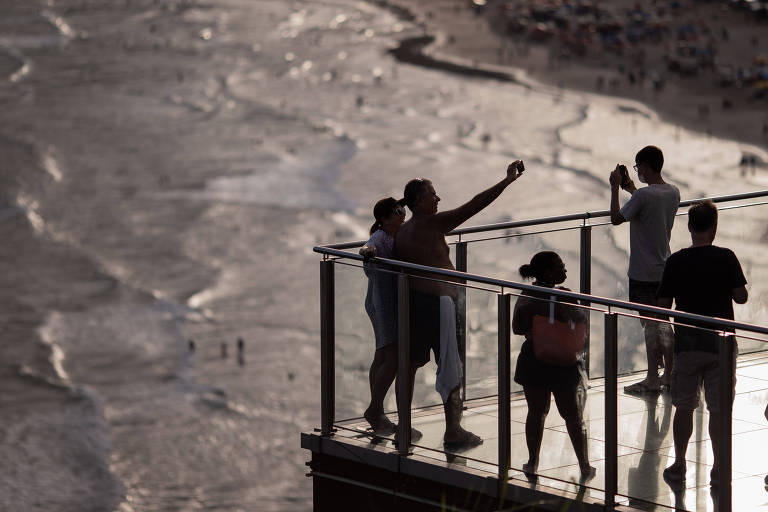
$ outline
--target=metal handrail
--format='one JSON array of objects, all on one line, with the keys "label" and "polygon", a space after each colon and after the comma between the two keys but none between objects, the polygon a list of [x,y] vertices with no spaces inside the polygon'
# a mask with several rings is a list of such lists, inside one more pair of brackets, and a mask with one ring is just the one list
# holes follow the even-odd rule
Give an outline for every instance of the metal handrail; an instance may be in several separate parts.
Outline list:
[{"label": "metal handrail", "polygon": [[[701,315],[654,306],[559,289],[544,287],[452,270],[433,267],[397,260],[375,257],[365,261],[384,264],[397,268],[426,272],[437,275],[496,286],[502,288],[510,288],[584,301],[589,303],[638,311],[642,313],[654,313],[692,322],[696,322],[731,330],[740,329],[768,335],[768,327]],[[322,246],[315,246],[313,251],[324,255],[363,261],[363,257],[358,254],[343,251]],[[461,287],[461,282],[455,284]]]},{"label": "metal handrail", "polygon": [[[489,231],[525,227],[539,225],[581,220],[582,221],[610,216],[610,210],[600,210],[598,211],[569,214],[516,221],[497,223],[459,228],[448,233],[449,236],[458,236]],[[717,203],[735,201],[760,197],[768,197],[768,190],[761,190],[752,192],[685,200],[680,202],[679,207],[685,207],[707,199]],[[318,246],[330,249],[347,249],[363,246],[366,240]]]}]

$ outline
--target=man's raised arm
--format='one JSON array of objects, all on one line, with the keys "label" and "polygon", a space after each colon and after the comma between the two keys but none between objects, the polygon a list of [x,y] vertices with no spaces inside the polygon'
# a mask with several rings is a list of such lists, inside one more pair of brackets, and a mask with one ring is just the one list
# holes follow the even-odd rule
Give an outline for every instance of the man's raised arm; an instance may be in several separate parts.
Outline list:
[{"label": "man's raised arm", "polygon": [[509,185],[522,175],[523,171],[518,169],[518,164],[522,164],[522,161],[516,160],[509,165],[507,169],[507,174],[505,178],[493,186],[479,193],[466,203],[457,208],[438,213],[434,216],[434,222],[438,223],[440,230],[444,233],[448,233],[482,210],[495,200],[505,189]]}]

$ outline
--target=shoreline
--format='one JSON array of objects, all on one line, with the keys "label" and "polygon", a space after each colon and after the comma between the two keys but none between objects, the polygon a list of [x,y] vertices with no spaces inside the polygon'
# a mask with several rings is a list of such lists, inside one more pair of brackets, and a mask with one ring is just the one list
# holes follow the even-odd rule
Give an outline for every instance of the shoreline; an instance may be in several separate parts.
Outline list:
[{"label": "shoreline", "polygon": [[[458,0],[447,2],[443,0],[372,0],[373,4],[390,11],[421,28],[425,35],[401,39],[397,47],[388,51],[399,61],[445,71],[518,84],[528,87],[535,86],[520,77],[521,73],[544,86],[642,104],[657,113],[660,119],[689,130],[755,147],[768,152],[768,102],[765,98],[735,102],[729,100],[728,108],[724,107],[726,94],[740,92],[733,89],[719,89],[713,85],[697,83],[694,87],[683,79],[670,78],[661,92],[650,87],[630,86],[618,81],[621,76],[616,70],[580,62],[552,63],[547,46],[529,45],[524,56],[502,59],[499,53],[503,48],[500,37],[493,33],[485,17],[473,13],[465,2]],[[609,87],[596,87],[598,81],[613,84]]]}]

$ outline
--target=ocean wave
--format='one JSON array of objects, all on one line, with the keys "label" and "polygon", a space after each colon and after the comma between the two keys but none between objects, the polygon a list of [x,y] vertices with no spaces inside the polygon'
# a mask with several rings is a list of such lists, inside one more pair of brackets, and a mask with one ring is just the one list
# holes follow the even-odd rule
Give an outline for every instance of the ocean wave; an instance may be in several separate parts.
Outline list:
[{"label": "ocean wave", "polygon": [[26,512],[46,512],[52,510],[67,512],[79,512],[86,507],[96,510],[114,510],[121,500],[124,488],[109,469],[109,441],[103,416],[101,399],[93,392],[71,382],[63,368],[64,354],[60,347],[46,336],[44,325],[36,331],[43,336],[32,335],[14,351],[5,350],[3,354],[6,361],[21,361],[10,365],[15,368],[14,378],[4,377],[2,386],[8,391],[13,390],[13,398],[3,400],[3,413],[0,418],[0,458],[9,463],[0,476],[0,510],[22,510]]}]

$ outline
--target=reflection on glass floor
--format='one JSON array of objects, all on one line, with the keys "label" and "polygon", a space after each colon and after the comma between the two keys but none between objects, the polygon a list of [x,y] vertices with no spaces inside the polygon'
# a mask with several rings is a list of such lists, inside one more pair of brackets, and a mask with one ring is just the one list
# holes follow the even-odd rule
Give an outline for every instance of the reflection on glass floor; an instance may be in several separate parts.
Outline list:
[{"label": "reflection on glass floor", "polygon": [[[674,489],[662,479],[662,470],[674,461],[672,430],[673,409],[667,392],[657,395],[631,395],[623,392],[623,387],[641,379],[637,376],[619,380],[618,414],[618,468],[620,503],[647,510],[667,510],[675,508],[693,511],[717,510],[709,483],[712,460],[711,444],[708,431],[708,414],[702,405],[694,414],[694,430],[687,452],[687,473],[685,482]],[[768,397],[768,356],[740,356],[737,374],[737,388],[733,416],[733,511],[768,510],[768,489],[764,480],[768,472],[768,422],[764,415]],[[527,457],[524,428],[527,409],[523,396],[515,396],[511,405],[512,467],[510,485],[532,487],[541,486],[577,492],[578,466],[564,423],[553,403],[547,419],[536,482],[529,482],[520,470]],[[444,428],[442,407],[413,411],[413,426],[424,434],[413,447],[413,453],[456,466],[465,466],[497,474],[497,407],[495,398],[468,402],[462,425],[485,439],[479,447],[457,454],[446,453],[441,445]],[[602,500],[605,449],[603,391],[602,380],[591,381],[585,415],[591,464],[597,468],[597,476],[586,484],[586,494]],[[360,437],[367,424],[358,421],[342,422],[337,435]],[[395,449],[392,440],[377,440],[370,448],[389,451]]]}]

